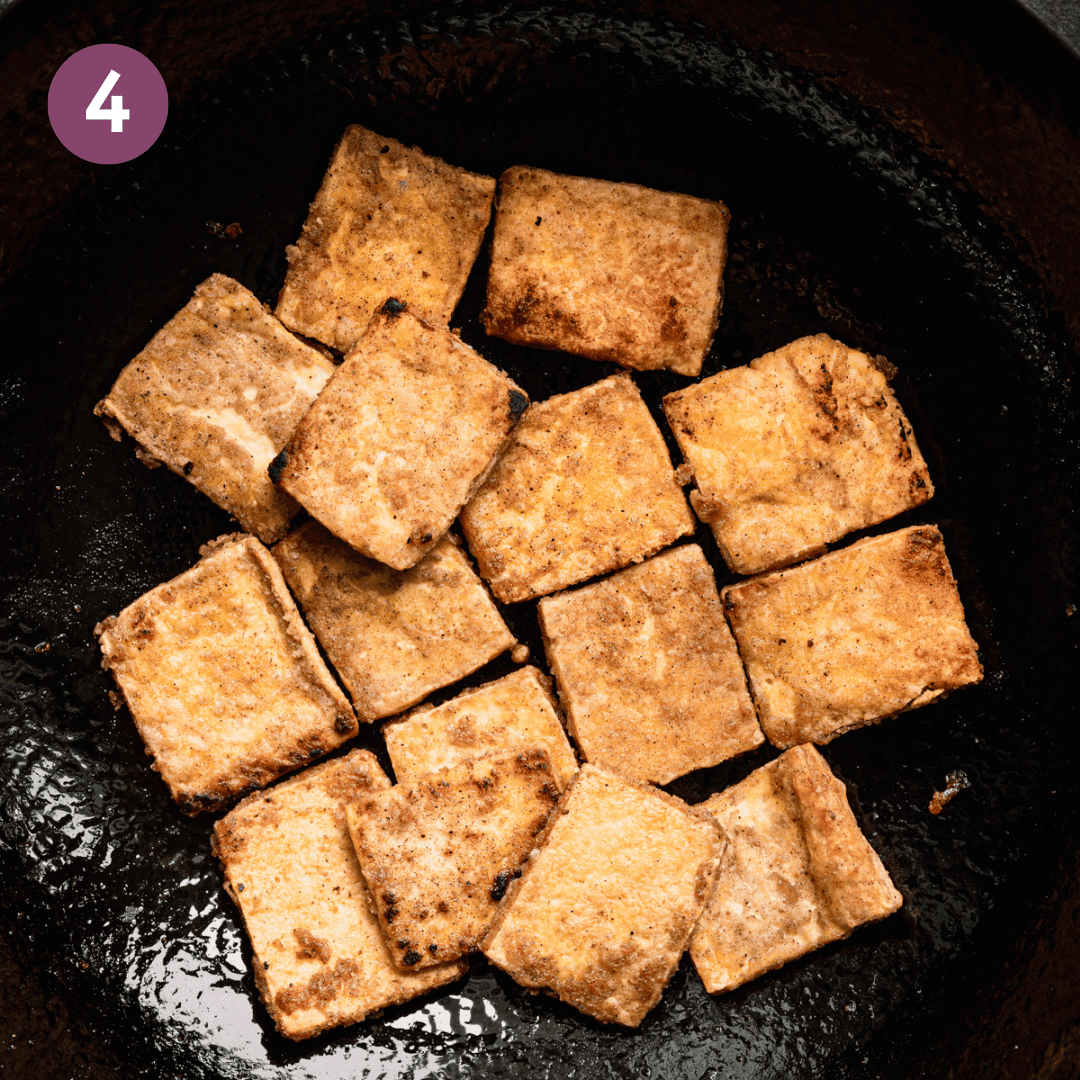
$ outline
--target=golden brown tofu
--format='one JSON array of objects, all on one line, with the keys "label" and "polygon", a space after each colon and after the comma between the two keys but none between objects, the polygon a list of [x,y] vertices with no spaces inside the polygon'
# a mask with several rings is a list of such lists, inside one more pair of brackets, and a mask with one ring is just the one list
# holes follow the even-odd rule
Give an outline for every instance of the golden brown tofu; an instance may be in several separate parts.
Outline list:
[{"label": "golden brown tofu", "polygon": [[709,993],[729,990],[826,944],[848,936],[857,926],[884,918],[900,908],[903,900],[850,812],[845,788],[812,745],[794,747],[699,807],[713,815],[731,840],[716,880],[715,890],[690,942],[689,953]]},{"label": "golden brown tofu", "polygon": [[888,385],[883,363],[821,334],[802,338],[745,366],[725,371],[665,397],[663,408],[697,485],[689,497],[699,517],[711,527],[726,563],[739,574],[751,574],[782,566],[824,552],[826,545],[855,530],[876,524],[930,499],[934,489],[909,423]]},{"label": "golden brown tofu", "polygon": [[487,958],[527,988],[542,988],[596,1019],[636,1027],[658,1000],[676,967],[709,896],[726,842],[715,821],[674,797],[589,763],[581,767],[552,818],[544,842],[531,856],[520,881],[512,883],[505,904],[481,947]]},{"label": "golden brown tofu", "polygon": [[487,474],[528,400],[508,377],[448,331],[427,323],[389,301],[334,375],[270,470],[271,476],[329,530],[362,553],[401,571],[415,565],[439,540]]},{"label": "golden brown tofu", "polygon": [[252,948],[252,970],[262,999],[280,1033],[294,1040],[310,1038],[332,1027],[359,1022],[374,1011],[409,1000],[467,973],[464,961],[405,974],[394,966],[364,883],[347,829],[344,805],[390,785],[371,752],[356,749],[348,755],[312,768],[268,791],[251,795],[216,824],[212,844],[223,865],[226,889],[241,911]]},{"label": "golden brown tofu", "polygon": [[486,307],[481,317],[488,333],[522,344],[560,350],[637,369],[665,368],[691,377],[699,373],[717,327],[722,299],[730,212],[719,202],[622,183],[562,175],[535,168],[513,166],[500,179]]},{"label": "golden brown tofu", "polygon": [[546,749],[534,748],[506,755],[466,761],[413,782],[366,795],[348,807],[348,823],[354,846],[394,961],[405,970],[419,970],[464,956],[474,950],[493,920],[510,881],[520,874],[521,866],[543,830],[559,796]]},{"label": "golden brown tofu", "polygon": [[266,471],[333,372],[333,364],[284,328],[245,287],[217,273],[198,286],[190,302],[162,328],[121,373],[110,392],[95,408],[117,440],[122,427],[140,443],[140,456],[152,466],[162,462],[234,516],[241,526],[269,544],[280,538],[298,509],[293,499],[272,484]]},{"label": "golden brown tofu", "polygon": [[416,704],[433,691],[461,679],[515,644],[491,597],[450,533],[418,565],[401,572],[362,556],[311,519],[275,546],[273,553],[299,605],[350,694],[359,716],[367,721],[390,716]]},{"label": "golden brown tofu", "polygon": [[578,766],[552,699],[549,680],[531,665],[473,690],[469,690],[438,706],[421,707],[383,726],[383,734],[398,783],[411,784],[424,775],[469,759],[537,746],[545,747],[551,758],[554,778],[560,791],[565,790]]},{"label": "golden brown tofu", "polygon": [[621,373],[571,393],[556,396],[528,407],[490,476],[461,513],[461,525],[480,572],[500,601],[514,602],[550,593],[647,557],[693,531],[694,521],[676,479],[664,440],[631,378]]},{"label": "golden brown tofu", "polygon": [[826,743],[844,732],[929,703],[966,684],[979,682],[983,674],[937,526],[915,526],[889,534],[868,538],[809,563],[735,584],[722,591],[724,606],[748,674],[761,725],[772,744],[784,749],[802,742]]},{"label": "golden brown tofu", "polygon": [[314,638],[304,624],[270,553],[253,537],[233,533],[202,547],[200,561],[187,572],[157,587],[95,628],[103,653],[102,666],[111,670],[154,764],[181,810],[188,814],[212,810],[333,749],[358,732],[357,718],[319,655]]},{"label": "golden brown tofu", "polygon": [[346,352],[355,344],[387,297],[397,297],[430,322],[446,327],[463,290],[489,221],[496,181],[490,177],[474,174],[354,124],[346,129],[310,210],[297,245],[287,248],[289,267],[275,313],[287,327]]},{"label": "golden brown tofu", "polygon": [[569,721],[570,730],[587,761],[604,764],[628,777],[660,784],[750,750],[764,742],[746,684],[741,661],[722,611],[713,573],[697,544],[678,547],[591,585],[539,601],[539,616],[547,653]]}]

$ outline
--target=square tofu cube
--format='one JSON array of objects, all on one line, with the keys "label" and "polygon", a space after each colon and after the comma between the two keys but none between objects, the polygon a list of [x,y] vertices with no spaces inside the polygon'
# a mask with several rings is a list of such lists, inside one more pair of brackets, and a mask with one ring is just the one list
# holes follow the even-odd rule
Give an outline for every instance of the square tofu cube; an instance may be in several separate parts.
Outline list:
[{"label": "square tofu cube", "polygon": [[535,748],[503,756],[476,759],[433,773],[418,781],[366,795],[348,807],[348,823],[354,846],[394,961],[405,970],[419,970],[461,957],[474,950],[496,915],[498,905],[543,830],[559,796],[546,750]]},{"label": "square tofu cube", "polygon": [[461,679],[515,644],[489,593],[452,536],[447,534],[419,564],[402,572],[364,557],[310,519],[275,546],[273,553],[290,588],[325,651],[351,695],[360,719],[368,721],[393,715],[417,703],[433,691]]},{"label": "square tofu cube", "polygon": [[982,670],[937,526],[915,526],[888,534],[869,538],[801,566],[765,575],[727,587],[723,592],[724,606],[746,667],[761,724],[772,744],[783,749],[802,742],[824,744],[847,731],[932,702],[960,686],[981,681]]},{"label": "square tofu cube", "polygon": [[690,498],[700,518],[711,527],[726,563],[739,574],[752,574],[786,565],[823,552],[828,543],[928,501],[934,489],[909,423],[887,383],[888,363],[849,348],[823,334],[796,341],[745,366],[720,373],[664,398],[664,411],[697,484]]},{"label": "square tofu cube", "polygon": [[421,707],[383,726],[383,734],[398,783],[411,784],[424,775],[472,758],[538,746],[546,748],[550,756],[555,781],[560,791],[566,788],[578,766],[553,702],[549,682],[536,667],[528,666],[490,683],[468,691],[436,707]]},{"label": "square tofu cube", "polygon": [[728,991],[813,950],[848,935],[860,925],[887,917],[903,903],[875,851],[860,831],[848,804],[845,788],[812,745],[794,747],[699,807],[717,820],[731,840],[718,876],[715,890],[691,940],[689,953],[709,993]]},{"label": "square tofu cube", "polygon": [[501,176],[486,305],[482,320],[488,333],[522,344],[560,350],[637,369],[665,368],[689,376],[698,375],[717,326],[723,294],[722,278],[727,253],[728,209],[718,202],[621,183],[561,175],[536,168],[513,167]]},{"label": "square tofu cube", "polygon": [[340,140],[296,246],[288,247],[289,270],[275,312],[286,326],[346,353],[365,331],[371,318],[388,297],[398,297],[430,322],[446,327],[463,290],[489,221],[496,181],[490,177],[475,174],[353,124]]},{"label": "square tofu cube", "polygon": [[551,820],[545,842],[530,858],[520,881],[512,882],[505,906],[481,947],[487,958],[527,988],[542,988],[597,1020],[635,1027],[658,1001],[676,967],[709,896],[726,842],[714,821],[674,797],[588,763],[579,770]]},{"label": "square tofu cube", "polygon": [[344,805],[390,785],[371,752],[356,749],[348,755],[312,768],[268,791],[249,796],[216,824],[212,844],[223,865],[226,889],[239,908],[252,946],[253,975],[264,1003],[281,1034],[296,1040],[312,1037],[332,1027],[358,1022],[377,1009],[407,1001],[466,973],[464,961],[406,974],[395,967],[373,911],[348,832]]},{"label": "square tofu cube", "polygon": [[429,325],[394,301],[388,302],[330,381],[270,469],[271,476],[327,528],[362,553],[399,570],[410,568],[437,543],[491,467],[528,400],[510,379],[449,331]]},{"label": "square tofu cube", "polygon": [[188,571],[152,590],[95,629],[103,652],[102,666],[112,671],[150,756],[182,812],[191,814],[214,809],[327,752],[357,733],[357,722],[350,705],[323,662],[270,553],[253,537],[234,533],[201,548],[202,559]]},{"label": "square tofu cube", "polygon": [[680,546],[589,586],[540,600],[539,616],[547,653],[569,721],[570,730],[587,761],[605,765],[635,779],[664,784],[695,769],[703,768],[753,749],[764,742],[746,684],[741,661],[722,611],[713,573],[698,545]]},{"label": "square tofu cube", "polygon": [[676,479],[663,438],[631,378],[621,373],[574,392],[552,397],[527,409],[492,473],[462,512],[461,525],[479,569],[498,599],[508,603],[547,594],[648,557],[694,530],[694,521]]},{"label": "square tofu cube", "polygon": [[217,273],[198,286],[190,302],[162,328],[122,372],[106,398],[94,408],[118,440],[122,427],[140,443],[140,456],[152,466],[162,462],[234,516],[241,526],[269,544],[281,537],[298,509],[293,499],[272,484],[266,471],[331,375],[333,364],[284,328],[245,287]]}]

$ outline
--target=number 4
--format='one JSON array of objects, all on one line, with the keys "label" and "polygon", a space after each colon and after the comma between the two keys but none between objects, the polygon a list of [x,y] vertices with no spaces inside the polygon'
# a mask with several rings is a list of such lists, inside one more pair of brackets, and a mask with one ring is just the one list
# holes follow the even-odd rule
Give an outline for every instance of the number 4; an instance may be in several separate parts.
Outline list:
[{"label": "number 4", "polygon": [[111,120],[111,132],[123,132],[123,121],[130,119],[130,110],[123,108],[123,96],[116,95],[112,96],[110,109],[104,110],[102,106],[106,98],[121,76],[114,69],[110,71],[86,109],[86,120]]}]

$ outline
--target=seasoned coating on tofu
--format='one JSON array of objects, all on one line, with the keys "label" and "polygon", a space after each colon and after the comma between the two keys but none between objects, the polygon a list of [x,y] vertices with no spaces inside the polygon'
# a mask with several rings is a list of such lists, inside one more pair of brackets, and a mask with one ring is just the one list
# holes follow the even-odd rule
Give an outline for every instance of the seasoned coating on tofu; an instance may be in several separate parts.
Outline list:
[{"label": "seasoned coating on tofu", "polygon": [[565,790],[578,766],[555,707],[549,681],[535,666],[527,666],[497,680],[467,691],[438,706],[421,706],[405,716],[388,722],[382,729],[397,781],[408,784],[431,772],[473,758],[542,745],[551,756],[554,779],[560,791]]},{"label": "seasoned coating on tofu", "polygon": [[711,892],[726,840],[714,820],[670,795],[589,763],[579,770],[551,820],[546,836],[527,864],[521,880],[512,884],[504,908],[480,947],[489,960],[527,988],[543,988],[597,1020],[636,1027],[657,1002],[676,967]]},{"label": "seasoned coating on tofu", "polygon": [[500,601],[514,602],[550,593],[647,557],[693,531],[695,522],[676,479],[664,440],[630,376],[620,373],[574,392],[549,398],[528,408],[489,477],[461,513],[461,526],[480,571]]},{"label": "seasoned coating on tofu", "polygon": [[344,805],[390,785],[371,752],[356,749],[348,755],[312,768],[267,791],[249,796],[216,824],[211,843],[223,866],[225,889],[241,911],[252,948],[252,972],[261,997],[280,1034],[295,1040],[310,1038],[332,1027],[354,1023],[387,1006],[402,1003],[467,973],[464,961],[405,974],[395,967],[372,907],[348,832]]},{"label": "seasoned coating on tofu", "polygon": [[214,274],[198,286],[192,298],[123,370],[107,396],[94,409],[118,440],[121,428],[134,437],[140,446],[140,457],[153,467],[162,462],[234,516],[241,526],[269,544],[281,537],[299,508],[290,495],[274,487],[266,471],[333,372],[333,363],[285,329],[249,290],[224,275]]},{"label": "seasoned coating on tofu", "polygon": [[562,175],[531,167],[512,167],[500,179],[486,306],[481,318],[487,332],[520,344],[556,349],[641,370],[664,368],[689,376],[698,375],[717,326],[722,299],[730,214],[723,203],[629,184]]},{"label": "seasoned coating on tofu", "polygon": [[746,667],[762,727],[771,744],[784,749],[801,742],[827,743],[844,732],[935,701],[957,687],[981,681],[983,672],[937,526],[914,526],[889,534],[869,538],[801,566],[741,582],[723,590],[724,606]]},{"label": "seasoned coating on tofu", "polygon": [[275,313],[286,326],[346,353],[364,333],[373,315],[388,297],[398,297],[431,323],[447,327],[478,253],[489,220],[495,187],[494,178],[475,174],[353,124],[349,126],[337,146],[296,245],[287,248],[289,267]]},{"label": "seasoned coating on tofu", "polygon": [[699,517],[711,527],[727,565],[742,575],[780,567],[823,552],[827,545],[848,533],[880,522],[929,500],[934,489],[910,425],[888,384],[889,365],[820,334],[798,340],[743,367],[728,370],[664,397],[663,408],[697,485],[689,497]]},{"label": "seasoned coating on tofu", "polygon": [[295,598],[350,694],[360,719],[368,721],[393,715],[421,701],[432,691],[460,680],[516,643],[490,596],[451,533],[447,534],[425,558],[409,570],[397,571],[363,556],[310,519],[278,544],[272,551]]},{"label": "seasoned coating on tofu", "polygon": [[498,905],[545,826],[559,796],[547,751],[539,747],[504,755],[467,761],[414,782],[366,795],[348,807],[348,823],[354,846],[394,961],[405,970],[418,970],[458,958],[474,950],[496,915]]},{"label": "seasoned coating on tofu", "polygon": [[95,628],[103,653],[102,666],[112,671],[150,756],[181,810],[188,815],[214,809],[335,748],[359,730],[352,708],[320,657],[314,638],[303,622],[270,553],[254,537],[232,533],[202,547],[200,561],[188,571],[155,588]]},{"label": "seasoned coating on tofu", "polygon": [[799,745],[699,806],[717,820],[731,841],[717,878],[715,890],[691,939],[688,951],[709,993],[725,992],[830,942],[846,937],[858,926],[887,917],[902,905],[902,895],[895,889],[876,852],[862,834],[848,804],[845,788],[812,745]]},{"label": "seasoned coating on tofu", "polygon": [[405,310],[402,304],[388,301],[299,425],[290,442],[271,466],[272,477],[330,531],[364,554],[401,571],[414,565],[437,543],[489,470],[528,401],[517,385],[449,331],[432,326]]},{"label": "seasoned coating on tofu", "polygon": [[591,585],[540,600],[538,610],[545,647],[573,735],[586,760],[605,765],[629,777],[660,784],[756,748],[764,742],[736,646],[723,615],[713,573],[699,546],[683,545]]}]

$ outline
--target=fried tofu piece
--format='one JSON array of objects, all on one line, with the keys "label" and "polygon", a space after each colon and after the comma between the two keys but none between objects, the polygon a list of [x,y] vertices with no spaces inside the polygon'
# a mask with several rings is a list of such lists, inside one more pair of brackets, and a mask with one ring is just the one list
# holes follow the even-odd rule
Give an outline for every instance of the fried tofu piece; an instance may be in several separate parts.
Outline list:
[{"label": "fried tofu piece", "polygon": [[587,761],[600,763],[634,779],[664,784],[693,770],[703,768],[756,748],[764,742],[734,640],[724,618],[712,570],[697,544],[678,547],[593,584],[540,600],[538,611],[547,654],[569,721],[570,730]]},{"label": "fried tofu piece", "polygon": [[405,970],[419,970],[461,957],[474,950],[494,919],[498,905],[542,831],[559,797],[547,751],[537,747],[507,755],[466,761],[411,783],[366,795],[348,807],[348,823],[353,843],[394,961]]},{"label": "fried tofu piece", "polygon": [[827,743],[842,733],[939,699],[960,686],[981,681],[983,672],[937,526],[915,526],[865,540],[806,564],[734,584],[722,591],[724,606],[748,674],[761,725],[771,744],[784,749],[802,742]]},{"label": "fried tofu piece", "polygon": [[216,824],[211,845],[222,863],[226,890],[240,910],[252,947],[252,969],[258,991],[280,1034],[295,1040],[307,1039],[335,1026],[357,1023],[378,1009],[405,1002],[467,973],[464,961],[404,974],[394,965],[378,923],[348,833],[345,804],[390,786],[372,753],[356,749],[348,755],[311,768],[268,791],[249,796]]},{"label": "fried tofu piece", "polygon": [[299,508],[292,498],[272,484],[266,471],[333,372],[333,363],[285,329],[251,292],[232,279],[216,273],[198,286],[192,298],[124,369],[108,394],[95,408],[117,440],[125,429],[140,445],[140,457],[153,467],[162,462],[234,516],[243,528],[270,544],[281,537]]},{"label": "fried tofu piece", "polygon": [[407,311],[398,302],[389,300],[301,422],[288,444],[271,466],[271,476],[322,524],[361,553],[401,571],[415,565],[443,536],[469,497],[483,481],[528,401],[515,383],[449,331],[432,326]]},{"label": "fried tofu piece", "polygon": [[515,644],[490,595],[450,533],[422,560],[409,570],[398,571],[362,556],[315,521],[308,520],[272,550],[286,580],[317,637],[348,690],[360,718],[369,721],[396,714],[422,700],[433,691],[461,679]]},{"label": "fried tofu piece", "polygon": [[798,340],[743,367],[727,370],[665,397],[662,406],[697,485],[689,497],[699,517],[711,527],[726,563],[739,574],[751,574],[783,566],[823,552],[827,544],[928,501],[934,488],[909,423],[887,382],[888,365],[821,334]]},{"label": "fried tofu piece", "polygon": [[725,992],[833,941],[847,937],[858,926],[887,917],[901,907],[902,899],[873,848],[862,834],[848,804],[845,788],[812,745],[792,748],[739,783],[715,795],[698,808],[710,812],[731,839],[712,896],[690,942],[689,953],[709,993]]},{"label": "fried tofu piece", "polygon": [[578,766],[553,702],[549,681],[535,666],[527,666],[497,680],[467,691],[438,706],[423,706],[383,726],[383,734],[398,783],[411,784],[424,775],[473,758],[542,745],[550,754],[555,782],[560,791],[565,790]]},{"label": "fried tofu piece", "polygon": [[699,373],[717,327],[722,300],[730,214],[723,203],[629,184],[561,175],[537,168],[512,167],[500,179],[486,306],[481,318],[488,333],[520,344],[556,349],[641,370],[665,368],[691,377]]},{"label": "fried tofu piece", "polygon": [[709,896],[726,841],[714,820],[672,796],[589,763],[581,767],[552,818],[542,845],[532,854],[521,879],[512,883],[505,904],[481,947],[487,958],[527,988],[544,989],[597,1020],[636,1027],[657,1002],[676,967]]},{"label": "fried tofu piece", "polygon": [[429,322],[447,327],[478,253],[489,220],[495,187],[494,178],[475,174],[353,124],[349,126],[338,145],[296,245],[287,248],[289,267],[275,313],[286,326],[346,353],[364,333],[373,315],[388,297],[398,297]]},{"label": "fried tofu piece", "polygon": [[200,561],[188,571],[155,588],[95,628],[103,653],[102,667],[111,670],[150,756],[181,810],[188,815],[214,809],[335,748],[359,730],[352,708],[320,657],[314,638],[303,622],[270,553],[253,536],[231,534],[202,547]]},{"label": "fried tofu piece", "polygon": [[693,531],[694,521],[678,483],[662,436],[631,378],[621,373],[574,392],[550,398],[527,409],[488,479],[461,513],[461,525],[480,572],[500,601],[514,602],[550,593],[647,557]]}]

